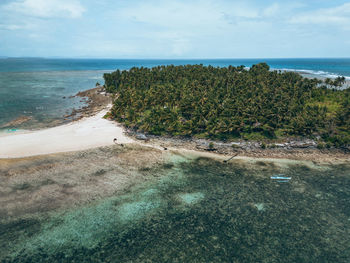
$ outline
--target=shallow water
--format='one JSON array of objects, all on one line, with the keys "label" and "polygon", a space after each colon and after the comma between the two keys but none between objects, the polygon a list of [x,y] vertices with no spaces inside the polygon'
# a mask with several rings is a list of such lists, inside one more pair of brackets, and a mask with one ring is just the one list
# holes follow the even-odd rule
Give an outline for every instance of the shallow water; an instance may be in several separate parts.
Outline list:
[{"label": "shallow water", "polygon": [[[12,249],[0,250],[3,262],[350,262],[350,165],[337,165],[314,169],[301,164],[280,165],[273,163],[260,161],[254,164],[237,160],[227,164],[207,158],[190,158],[173,154],[164,165],[140,168],[140,172],[154,179],[136,185],[110,197],[78,208],[53,213],[48,216],[30,217],[9,223],[0,225],[0,244],[11,243]],[[287,183],[279,183],[270,179],[271,175],[282,173],[293,178]]]},{"label": "shallow water", "polygon": [[73,108],[77,109],[85,105],[81,97],[73,97],[77,92],[89,89],[94,88],[97,81],[103,82],[102,76],[103,72],[97,71],[49,71],[45,72],[0,72],[0,82],[2,83],[0,87],[0,127],[13,120],[19,117],[31,117],[32,119],[21,125],[17,125],[14,127],[6,127],[5,131],[9,128],[37,129],[43,126],[47,126],[56,120],[63,119],[63,116],[69,114]]}]

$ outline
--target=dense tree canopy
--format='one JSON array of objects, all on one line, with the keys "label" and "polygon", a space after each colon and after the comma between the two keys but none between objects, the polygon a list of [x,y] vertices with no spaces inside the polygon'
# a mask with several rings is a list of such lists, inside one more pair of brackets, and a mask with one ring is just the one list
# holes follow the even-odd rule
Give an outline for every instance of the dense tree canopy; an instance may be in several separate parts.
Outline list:
[{"label": "dense tree canopy", "polygon": [[279,138],[289,136],[321,136],[325,141],[338,145],[350,144],[350,89],[340,90],[334,88],[345,82],[342,78],[324,83],[316,79],[307,79],[296,73],[288,72],[270,71],[269,66],[263,63],[255,65],[248,69],[243,66],[222,68],[199,65],[173,66],[160,66],[152,68],[132,68],[128,71],[117,71],[104,75],[106,90],[115,94],[114,104],[111,113],[114,118],[130,127],[157,135],[165,134],[204,137],[223,139],[239,138],[250,139]]}]

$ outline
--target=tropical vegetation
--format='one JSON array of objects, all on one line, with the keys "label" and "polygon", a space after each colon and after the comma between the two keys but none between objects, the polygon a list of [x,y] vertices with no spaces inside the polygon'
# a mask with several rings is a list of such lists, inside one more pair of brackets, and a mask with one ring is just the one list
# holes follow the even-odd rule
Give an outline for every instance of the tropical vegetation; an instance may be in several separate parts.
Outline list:
[{"label": "tropical vegetation", "polygon": [[152,68],[137,67],[122,71],[118,70],[104,75],[106,91],[114,94],[114,103],[110,114],[115,119],[133,129],[157,135],[172,135],[191,136],[225,140],[240,138],[244,139],[267,140],[297,136],[317,138],[325,141],[326,145],[334,145],[338,146],[350,144],[350,89],[338,89],[345,83],[345,78],[341,77],[333,80],[329,79],[324,80],[304,78],[299,74],[292,72],[271,71],[267,64],[262,63],[252,66],[249,70],[243,66],[235,67],[231,66],[222,68],[202,65],[168,66],[160,66]]}]

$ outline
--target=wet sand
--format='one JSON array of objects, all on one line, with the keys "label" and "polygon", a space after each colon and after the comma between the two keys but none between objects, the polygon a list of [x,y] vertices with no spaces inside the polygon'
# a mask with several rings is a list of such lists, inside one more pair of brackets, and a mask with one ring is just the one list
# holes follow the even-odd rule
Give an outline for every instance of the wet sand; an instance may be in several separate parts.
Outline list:
[{"label": "wet sand", "polygon": [[71,207],[81,204],[85,204],[90,202],[116,193],[137,182],[141,182],[149,179],[138,172],[140,168],[156,166],[166,158],[166,154],[152,148],[142,147],[138,145],[130,144],[124,147],[117,145],[97,148],[90,150],[13,159],[0,159],[0,221],[21,217],[29,214],[46,212],[57,209]]}]

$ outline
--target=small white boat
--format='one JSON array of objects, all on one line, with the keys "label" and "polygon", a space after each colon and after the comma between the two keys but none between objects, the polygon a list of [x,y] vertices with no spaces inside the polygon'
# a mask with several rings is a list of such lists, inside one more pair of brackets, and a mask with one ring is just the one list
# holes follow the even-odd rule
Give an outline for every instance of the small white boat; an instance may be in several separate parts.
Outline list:
[{"label": "small white boat", "polygon": [[292,177],[285,177],[284,174],[279,174],[277,175],[269,177],[274,180],[282,180],[287,181],[292,179]]}]

